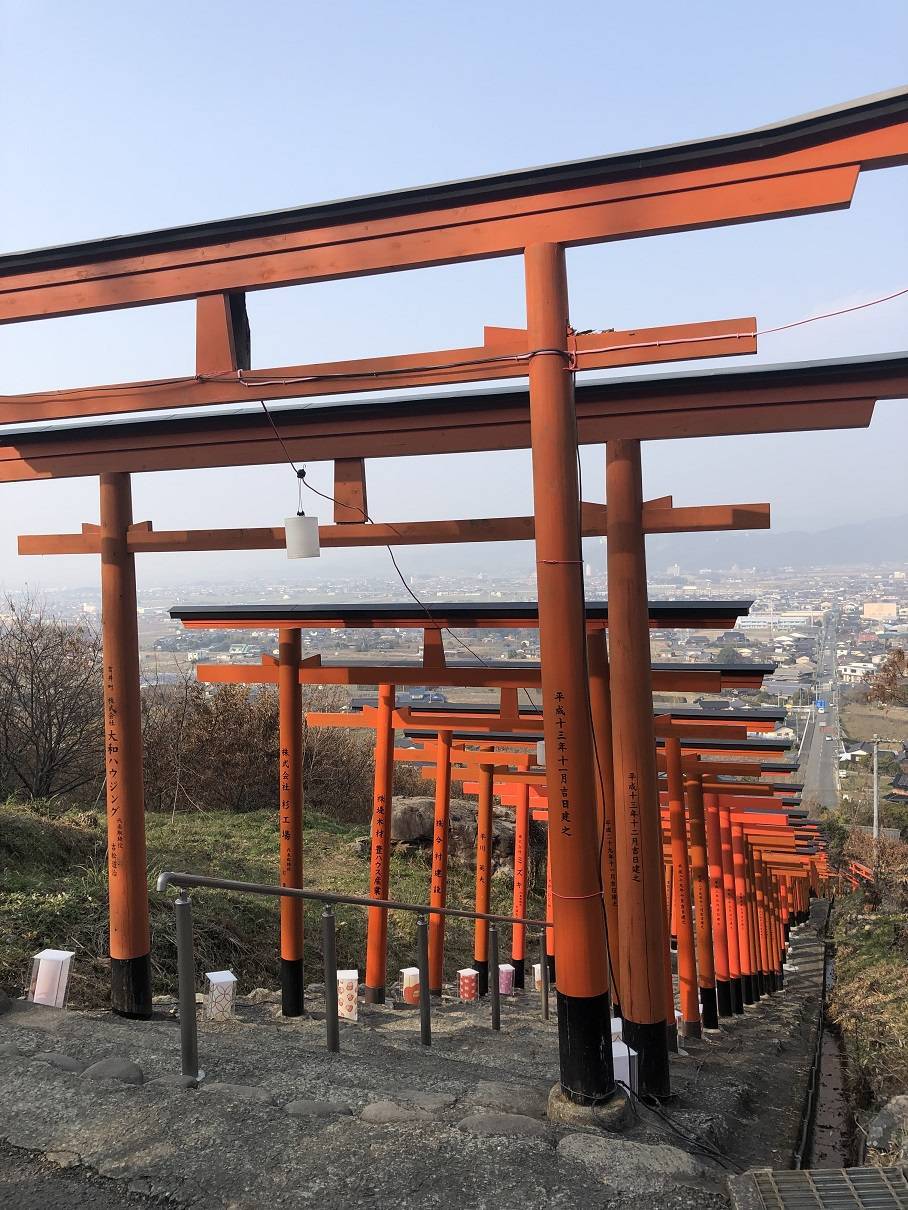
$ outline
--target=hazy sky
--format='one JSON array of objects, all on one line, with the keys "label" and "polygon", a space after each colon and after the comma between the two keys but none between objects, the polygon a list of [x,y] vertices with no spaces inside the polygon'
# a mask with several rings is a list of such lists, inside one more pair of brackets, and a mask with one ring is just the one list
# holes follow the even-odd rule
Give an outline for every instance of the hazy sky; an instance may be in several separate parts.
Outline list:
[{"label": "hazy sky", "polygon": [[[645,5],[518,3],[172,3],[52,3],[0,0],[0,249],[12,251],[397,188],[740,130],[906,83],[908,7],[903,1],[743,6],[659,1]],[[579,328],[623,327],[756,315],[764,328],[908,287],[908,169],[863,174],[850,211],[584,248],[569,253],[572,322]],[[645,491],[684,503],[772,501],[777,529],[816,528],[908,510],[905,481],[908,402],[880,404],[870,431],[654,443],[645,452]],[[478,344],[484,324],[524,326],[522,266],[515,258],[249,295],[255,366]],[[173,305],[0,328],[0,393],[192,373],[194,339],[192,306]],[[370,508],[379,520],[530,511],[529,457],[499,454],[371,463]],[[295,483],[288,467],[141,475],[135,481],[136,516],[160,527],[276,524],[295,508]],[[14,550],[16,533],[72,530],[97,516],[96,480],[2,486],[0,585],[91,584],[98,578],[93,558],[19,559]],[[907,297],[886,305],[763,339],[759,361],[774,362],[899,350],[908,347]],[[350,562],[330,553],[317,563],[293,563],[275,554],[144,556],[139,565],[143,584],[260,573],[311,584]],[[585,495],[602,498],[602,450],[585,453]],[[414,548],[399,555],[407,572],[431,569],[435,556]],[[312,481],[330,490],[330,467],[311,465]]]}]

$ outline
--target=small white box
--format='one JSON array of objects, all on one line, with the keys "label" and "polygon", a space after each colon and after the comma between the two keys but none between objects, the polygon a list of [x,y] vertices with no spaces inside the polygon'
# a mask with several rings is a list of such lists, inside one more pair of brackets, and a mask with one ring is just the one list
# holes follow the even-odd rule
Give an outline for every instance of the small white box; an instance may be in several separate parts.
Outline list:
[{"label": "small white box", "polygon": [[358,968],[348,970],[338,970],[337,976],[338,1017],[354,1021],[358,1021]]},{"label": "small white box", "polygon": [[205,1015],[208,1020],[230,1020],[234,1015],[237,978],[229,969],[224,971],[206,972],[208,983],[205,1005]]},{"label": "small white box", "polygon": [[514,992],[514,979],[515,973],[514,966],[509,963],[502,963],[499,967],[499,993],[502,995],[512,995]]},{"label": "small white box", "polygon": [[628,1086],[634,1094],[638,1092],[637,1057],[637,1052],[621,1041],[612,1041],[612,1054],[615,1079]]},{"label": "small white box", "polygon": [[73,951],[46,949],[34,956],[31,969],[29,991],[26,1000],[62,1009],[67,1003],[69,978],[72,960],[75,955]]},{"label": "small white box", "polygon": [[541,963],[537,963],[532,966],[534,985],[534,990],[542,990],[543,985],[542,972],[542,967]]}]

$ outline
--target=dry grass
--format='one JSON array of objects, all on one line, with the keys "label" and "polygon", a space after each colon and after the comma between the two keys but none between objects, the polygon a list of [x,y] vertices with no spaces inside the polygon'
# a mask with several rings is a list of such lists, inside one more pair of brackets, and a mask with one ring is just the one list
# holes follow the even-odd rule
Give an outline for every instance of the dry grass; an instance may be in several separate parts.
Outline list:
[{"label": "dry grass", "polygon": [[835,983],[829,998],[829,1014],[842,1030],[848,1057],[849,1077],[855,1102],[862,1107],[878,1106],[908,1088],[908,914],[891,912],[864,913],[862,896],[855,895],[838,902],[835,919]]},{"label": "dry grass", "polygon": [[844,705],[841,711],[842,725],[848,736],[856,740],[869,740],[876,734],[882,739],[899,743],[903,740],[908,740],[908,707],[895,706],[884,708],[872,706],[867,703],[857,702]]}]

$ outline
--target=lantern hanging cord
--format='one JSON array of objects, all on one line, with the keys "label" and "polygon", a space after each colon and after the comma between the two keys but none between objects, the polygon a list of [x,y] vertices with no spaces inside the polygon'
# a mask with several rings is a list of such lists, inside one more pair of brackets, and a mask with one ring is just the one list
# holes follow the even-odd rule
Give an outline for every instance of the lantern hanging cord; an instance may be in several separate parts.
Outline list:
[{"label": "lantern hanging cord", "polygon": [[[433,616],[430,609],[411,588],[401,570],[391,546],[387,544],[386,548],[395,571],[405,590],[418,607],[424,611],[438,633],[446,633],[484,667],[488,667],[488,663],[468,644],[449,627],[441,625]],[[299,515],[302,515],[302,492],[303,486],[314,494],[338,506],[339,500],[315,487],[307,481],[305,467],[297,465],[290,453],[286,443],[275,421],[264,400],[260,400],[261,406],[280,444],[285,456],[297,479],[299,496]],[[365,508],[357,505],[350,507],[355,507],[362,515],[367,524],[376,524]],[[535,710],[535,705],[527,690],[523,689],[531,708]],[[388,523],[388,527],[398,533],[393,524]]]}]

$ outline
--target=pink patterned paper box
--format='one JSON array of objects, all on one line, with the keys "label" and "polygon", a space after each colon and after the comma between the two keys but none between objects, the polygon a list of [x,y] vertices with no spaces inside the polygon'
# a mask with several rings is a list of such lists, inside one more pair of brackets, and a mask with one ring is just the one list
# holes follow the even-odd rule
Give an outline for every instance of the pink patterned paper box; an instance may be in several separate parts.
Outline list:
[{"label": "pink patterned paper box", "polygon": [[354,1021],[358,1021],[358,1005],[357,1001],[358,987],[358,970],[338,970],[337,975],[338,1014],[340,1018]]},{"label": "pink patterned paper box", "polygon": [[473,968],[465,968],[457,971],[458,981],[459,996],[462,1001],[475,1001],[478,997],[478,972]]},{"label": "pink patterned paper box", "polygon": [[499,993],[502,995],[512,995],[514,992],[514,968],[512,964],[508,963],[504,963],[499,966]]}]

